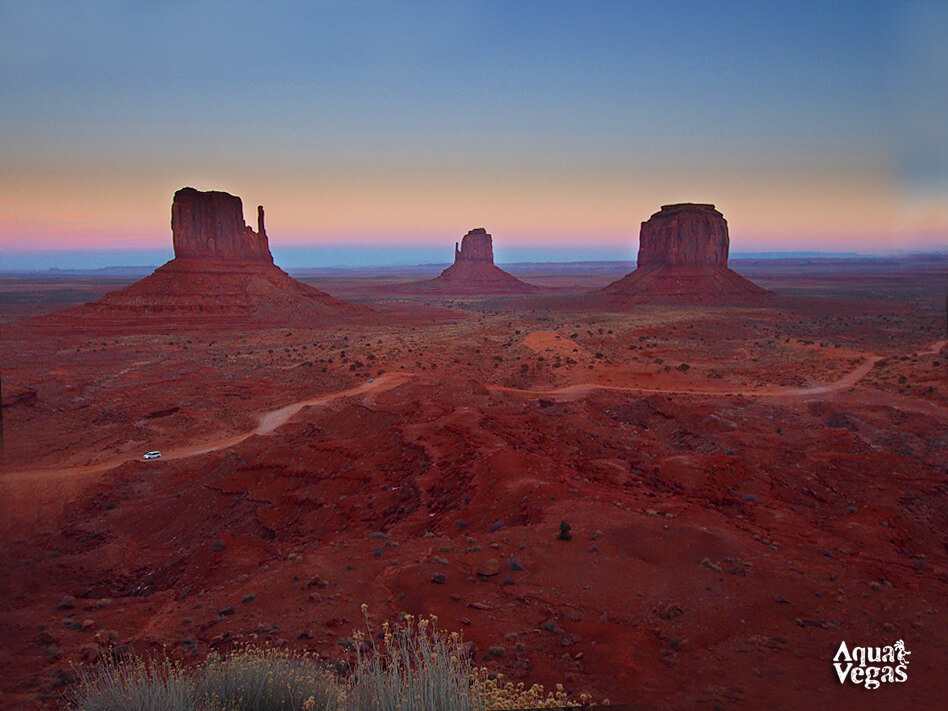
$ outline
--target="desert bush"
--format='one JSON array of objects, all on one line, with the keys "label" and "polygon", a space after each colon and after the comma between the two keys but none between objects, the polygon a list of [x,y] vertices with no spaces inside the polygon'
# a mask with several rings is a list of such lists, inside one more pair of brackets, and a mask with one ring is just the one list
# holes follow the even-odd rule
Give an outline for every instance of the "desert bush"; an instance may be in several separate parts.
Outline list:
[{"label": "desert bush", "polygon": [[407,614],[398,625],[383,624],[374,643],[373,630],[366,617],[366,630],[354,633],[355,667],[350,679],[338,679],[311,657],[269,648],[243,647],[226,656],[212,653],[203,665],[188,669],[167,660],[147,661],[138,658],[110,659],[94,667],[79,667],[77,683],[67,700],[68,711],[487,711],[494,709],[552,708],[572,705],[561,686],[547,694],[542,687],[504,682],[503,677],[472,666],[468,647],[459,633],[437,630],[435,616],[418,620]]},{"label": "desert bush", "polygon": [[196,684],[193,675],[178,665],[167,661],[147,665],[142,659],[127,657],[119,659],[109,659],[95,667],[79,667],[77,684],[69,695],[69,708],[78,711],[192,711],[203,708],[197,704]]},{"label": "desert bush", "polygon": [[381,643],[372,651],[366,650],[364,633],[356,633],[357,669],[349,694],[350,708],[362,711],[472,711],[483,707],[476,703],[471,684],[471,665],[459,633],[445,634],[436,631],[436,617],[416,621],[408,614],[402,623],[394,627],[383,622]]},{"label": "desert bush", "polygon": [[248,647],[226,657],[216,654],[210,655],[200,674],[200,681],[196,684],[197,698],[210,704],[210,708],[219,708],[229,711],[330,711],[338,707],[342,690],[333,675],[320,669],[315,660],[303,655],[294,655],[284,651],[267,648]]}]

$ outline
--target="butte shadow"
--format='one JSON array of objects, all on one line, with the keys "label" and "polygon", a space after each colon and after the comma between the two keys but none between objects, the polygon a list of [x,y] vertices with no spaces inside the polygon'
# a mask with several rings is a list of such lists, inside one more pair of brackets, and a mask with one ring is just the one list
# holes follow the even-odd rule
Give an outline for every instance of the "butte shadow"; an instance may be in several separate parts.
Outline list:
[{"label": "butte shadow", "polygon": [[766,303],[773,299],[773,293],[751,282],[728,268],[729,237],[727,222],[721,213],[711,204],[682,203],[664,206],[641,225],[637,268],[621,279],[612,283],[599,292],[612,303],[646,303],[650,302],[744,304]]},{"label": "butte shadow", "polygon": [[263,206],[257,208],[257,231],[245,224],[241,199],[226,192],[200,191],[186,186],[175,193],[171,213],[171,221],[174,258],[143,279],[90,303],[31,320],[31,326],[86,325],[96,329],[148,332],[177,328],[246,328],[290,325],[317,326],[373,317],[374,309],[334,299],[328,294],[293,278],[274,264],[265,228]]},{"label": "butte shadow", "polygon": [[470,230],[455,247],[455,261],[436,278],[424,281],[388,286],[384,290],[391,293],[418,295],[461,296],[525,295],[538,293],[541,288],[518,279],[494,264],[492,237],[483,227]]}]

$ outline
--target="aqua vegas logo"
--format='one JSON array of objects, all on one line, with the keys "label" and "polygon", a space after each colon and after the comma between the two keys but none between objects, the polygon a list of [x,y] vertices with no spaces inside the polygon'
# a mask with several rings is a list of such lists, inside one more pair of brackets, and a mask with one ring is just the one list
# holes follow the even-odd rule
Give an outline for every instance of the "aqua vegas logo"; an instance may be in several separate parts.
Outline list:
[{"label": "aqua vegas logo", "polygon": [[908,652],[902,639],[891,645],[882,647],[848,647],[845,641],[841,642],[833,659],[835,671],[841,684],[848,682],[859,685],[871,690],[879,688],[882,683],[901,683],[907,681]]}]

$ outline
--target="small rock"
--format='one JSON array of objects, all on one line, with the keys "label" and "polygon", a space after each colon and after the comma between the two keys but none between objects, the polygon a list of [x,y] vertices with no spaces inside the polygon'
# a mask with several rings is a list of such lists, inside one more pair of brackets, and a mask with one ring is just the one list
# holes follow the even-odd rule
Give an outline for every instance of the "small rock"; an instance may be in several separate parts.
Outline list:
[{"label": "small rock", "polygon": [[492,558],[484,562],[477,570],[477,574],[483,576],[493,576],[498,574],[500,570],[500,565],[498,559]]},{"label": "small rock", "polygon": [[115,642],[118,637],[118,633],[114,630],[100,629],[95,634],[94,638],[97,643],[104,646]]},{"label": "small rock", "polygon": [[744,501],[749,502],[754,502],[758,501],[758,497],[756,495],[752,494],[746,494],[743,498]]},{"label": "small rock", "polygon": [[255,601],[257,596],[253,593],[249,593],[242,598],[242,603],[249,603]]},{"label": "small rock", "polygon": [[82,621],[80,630],[85,631],[93,627],[96,623],[91,618],[87,618]]},{"label": "small rock", "polygon": [[444,584],[446,578],[445,574],[437,573],[431,576],[431,582],[437,584]]},{"label": "small rock", "polygon": [[369,537],[375,539],[386,539],[390,537],[387,533],[380,531],[376,531],[371,533],[370,533]]},{"label": "small rock", "polygon": [[561,639],[561,645],[565,647],[571,646],[571,645],[582,642],[581,636],[574,634],[565,634]]},{"label": "small rock", "polygon": [[55,669],[52,673],[52,688],[57,689],[74,684],[76,680],[76,676],[75,672],[69,669]]},{"label": "small rock", "polygon": [[80,660],[85,663],[90,663],[96,661],[99,657],[101,653],[100,646],[90,643],[81,645],[79,649]]},{"label": "small rock", "polygon": [[492,523],[488,528],[488,532],[492,533],[497,531],[504,527],[504,523],[501,519]]},{"label": "small rock", "polygon": [[233,607],[228,607],[222,609],[218,611],[218,616],[229,616],[233,615],[235,611]]},{"label": "small rock", "polygon": [[705,557],[701,562],[701,566],[702,565],[707,568],[716,572],[721,572],[721,567],[711,561],[709,558]]},{"label": "small rock", "polygon": [[222,539],[217,539],[212,544],[212,549],[215,551],[222,551],[227,547],[226,541]]},{"label": "small rock", "polygon": [[71,609],[75,608],[76,602],[75,597],[69,595],[65,595],[60,601],[57,605],[55,609]]},{"label": "small rock", "polygon": [[521,560],[517,557],[511,557],[508,562],[508,566],[511,571],[524,571]]}]

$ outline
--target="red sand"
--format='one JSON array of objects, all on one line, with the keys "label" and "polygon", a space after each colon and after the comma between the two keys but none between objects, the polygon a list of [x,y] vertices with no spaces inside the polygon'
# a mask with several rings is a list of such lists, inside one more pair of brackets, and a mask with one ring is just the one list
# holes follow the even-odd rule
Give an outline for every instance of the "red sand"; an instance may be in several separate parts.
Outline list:
[{"label": "red sand", "polygon": [[[388,305],[388,318],[244,329],[220,319],[169,335],[86,329],[85,320],[5,327],[2,342],[6,468],[0,480],[0,631],[0,704],[5,708],[55,708],[74,661],[96,659],[112,640],[146,654],[163,649],[186,663],[252,638],[341,660],[365,602],[375,622],[401,611],[438,614],[439,624],[476,642],[475,659],[517,680],[546,683],[648,708],[935,708],[947,692],[948,635],[943,611],[948,575],[948,489],[945,485],[948,402],[940,293],[930,276],[907,275],[889,289],[887,302],[866,299],[862,282],[815,280],[776,308],[649,306],[593,312],[586,302],[535,298],[468,303],[453,313]],[[898,639],[912,652],[908,682],[871,691],[837,683],[830,661],[839,643],[878,645]],[[499,561],[497,576],[476,573],[489,558]],[[140,453],[158,448],[167,456],[146,464]],[[573,540],[556,539],[563,520],[572,526]],[[503,645],[505,655],[482,661],[491,645]]]}]

